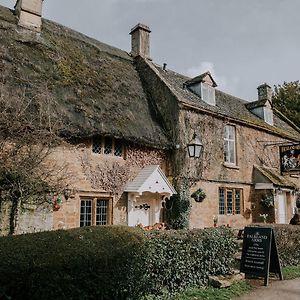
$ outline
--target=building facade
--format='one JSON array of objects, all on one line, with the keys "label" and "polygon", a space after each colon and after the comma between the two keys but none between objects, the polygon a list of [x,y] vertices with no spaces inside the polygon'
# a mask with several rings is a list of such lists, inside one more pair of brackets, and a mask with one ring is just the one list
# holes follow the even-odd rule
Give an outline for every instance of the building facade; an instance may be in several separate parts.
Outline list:
[{"label": "building facade", "polygon": [[[1,37],[4,42],[0,52],[5,73],[1,84],[8,98],[18,96],[22,89],[26,89],[26,99],[32,97],[41,101],[46,97],[56,104],[57,114],[63,121],[63,132],[72,137],[72,141],[56,148],[49,158],[49,162],[63,167],[69,181],[63,192],[50,194],[50,203],[39,208],[34,204],[23,203],[18,212],[16,233],[44,230],[63,229],[94,225],[119,224],[133,226],[140,224],[147,226],[167,221],[164,210],[172,208],[173,195],[188,194],[190,228],[199,228],[222,225],[239,228],[253,222],[288,223],[297,205],[300,178],[296,171],[281,173],[279,147],[287,145],[293,148],[300,140],[300,130],[272,106],[272,90],[266,83],[258,87],[258,99],[251,103],[218,90],[217,83],[208,71],[192,79],[154,63],[150,58],[149,27],[142,24],[136,25],[131,31],[132,50],[130,54],[99,42],[52,22],[41,19],[41,1],[16,1],[17,16],[9,9],[0,6]],[[198,158],[190,158],[186,147],[196,139],[201,145],[201,152]],[[6,234],[10,206],[1,206],[1,234]]]}]

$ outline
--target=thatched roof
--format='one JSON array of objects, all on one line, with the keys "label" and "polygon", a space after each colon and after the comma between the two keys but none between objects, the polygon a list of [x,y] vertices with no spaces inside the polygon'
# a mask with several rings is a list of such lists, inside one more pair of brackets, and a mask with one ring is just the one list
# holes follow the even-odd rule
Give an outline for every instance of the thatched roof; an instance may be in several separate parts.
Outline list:
[{"label": "thatched roof", "polygon": [[2,94],[6,95],[8,101],[13,96],[25,97],[29,101],[50,103],[54,110],[54,114],[62,121],[63,125],[61,129],[63,133],[72,137],[89,137],[95,135],[108,135],[134,142],[164,148],[169,146],[168,140],[156,117],[149,106],[148,101],[132,59],[128,53],[97,41],[56,23],[44,20],[42,31],[40,35],[24,30],[17,26],[17,18],[10,9],[0,6],[0,58],[1,84]]}]

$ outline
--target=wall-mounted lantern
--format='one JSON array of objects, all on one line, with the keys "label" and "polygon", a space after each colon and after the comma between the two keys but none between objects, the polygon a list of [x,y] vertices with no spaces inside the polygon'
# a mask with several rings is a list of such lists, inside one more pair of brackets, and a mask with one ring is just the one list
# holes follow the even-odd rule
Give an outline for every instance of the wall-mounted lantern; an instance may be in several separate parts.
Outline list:
[{"label": "wall-mounted lantern", "polygon": [[194,135],[192,141],[187,145],[189,157],[192,158],[199,158],[201,155],[203,149],[203,145],[200,140],[198,136],[194,133]]},{"label": "wall-mounted lantern", "polygon": [[67,201],[71,196],[72,192],[72,190],[68,188],[67,188],[65,189],[64,190],[64,196]]}]

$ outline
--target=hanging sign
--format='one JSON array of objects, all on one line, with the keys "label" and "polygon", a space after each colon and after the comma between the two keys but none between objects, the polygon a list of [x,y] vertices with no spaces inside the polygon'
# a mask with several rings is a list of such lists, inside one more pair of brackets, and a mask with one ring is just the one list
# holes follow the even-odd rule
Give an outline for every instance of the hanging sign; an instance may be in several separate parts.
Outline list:
[{"label": "hanging sign", "polygon": [[279,147],[280,153],[280,159],[281,173],[300,173],[300,143],[297,144],[281,146]]},{"label": "hanging sign", "polygon": [[252,275],[260,277],[264,277],[264,285],[268,286],[269,276],[269,272],[276,273],[278,274],[281,280],[283,280],[282,272],[277,249],[274,232],[272,228],[264,227],[245,227],[244,232],[243,245],[241,261],[240,271],[246,274]]}]

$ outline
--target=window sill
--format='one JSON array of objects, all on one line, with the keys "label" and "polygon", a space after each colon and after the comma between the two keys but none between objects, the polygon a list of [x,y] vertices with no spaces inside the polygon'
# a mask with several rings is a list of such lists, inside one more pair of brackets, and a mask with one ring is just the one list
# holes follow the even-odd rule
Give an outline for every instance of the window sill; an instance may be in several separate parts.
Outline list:
[{"label": "window sill", "polygon": [[229,163],[225,162],[224,161],[223,166],[227,168],[239,170],[240,168],[240,167],[234,164]]}]

